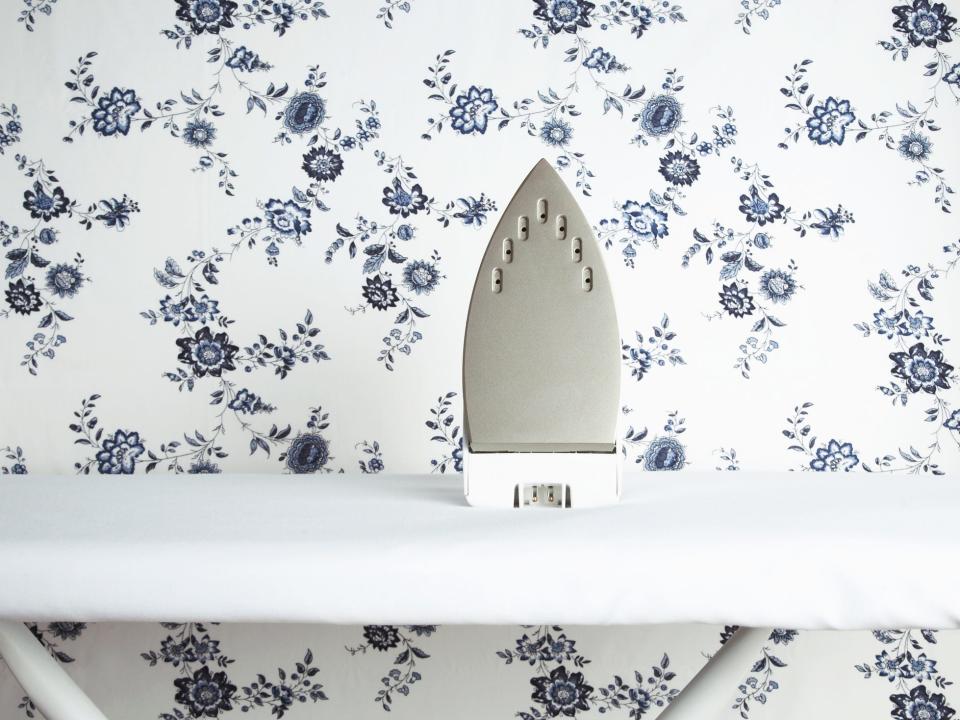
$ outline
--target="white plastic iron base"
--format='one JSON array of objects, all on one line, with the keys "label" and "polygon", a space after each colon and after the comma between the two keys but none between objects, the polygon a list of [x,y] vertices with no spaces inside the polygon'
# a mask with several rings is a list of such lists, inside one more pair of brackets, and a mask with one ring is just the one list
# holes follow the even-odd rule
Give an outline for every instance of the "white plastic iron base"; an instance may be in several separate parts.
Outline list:
[{"label": "white plastic iron base", "polygon": [[[492,507],[567,507],[576,508],[614,504],[618,502],[621,494],[621,455],[618,448],[614,453],[534,453],[530,452],[480,453],[464,452],[464,487],[466,499],[470,505]],[[561,493],[556,502],[533,489],[545,487],[555,488]]]}]

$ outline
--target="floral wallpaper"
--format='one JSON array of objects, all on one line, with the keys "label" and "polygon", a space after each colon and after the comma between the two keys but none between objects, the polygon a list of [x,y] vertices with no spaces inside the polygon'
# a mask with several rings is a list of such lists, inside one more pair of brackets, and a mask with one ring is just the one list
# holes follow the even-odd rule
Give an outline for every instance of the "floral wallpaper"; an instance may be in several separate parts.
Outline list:
[{"label": "floral wallpaper", "polygon": [[[753,469],[899,473],[907,493],[914,476],[960,472],[960,373],[951,338],[958,332],[960,236],[952,205],[960,155],[960,6],[927,0],[499,0],[483,3],[424,0],[83,0],[20,0],[0,18],[0,177],[0,242],[2,246],[0,470],[4,473],[441,473],[455,483],[462,468],[460,352],[467,302],[487,236],[523,176],[541,156],[551,160],[577,194],[605,252],[618,299],[622,344],[625,463],[634,472]],[[31,626],[39,639],[113,717],[162,718],[381,716],[548,717],[655,716],[730,635],[733,627],[564,628],[222,626],[202,619],[186,624],[133,625],[52,623]],[[956,633],[904,628],[845,634],[773,629],[717,717],[856,717],[945,720],[955,716],[960,640]],[[0,671],[0,718],[36,718],[39,712],[5,669]],[[655,557],[641,564],[655,582]]]}]

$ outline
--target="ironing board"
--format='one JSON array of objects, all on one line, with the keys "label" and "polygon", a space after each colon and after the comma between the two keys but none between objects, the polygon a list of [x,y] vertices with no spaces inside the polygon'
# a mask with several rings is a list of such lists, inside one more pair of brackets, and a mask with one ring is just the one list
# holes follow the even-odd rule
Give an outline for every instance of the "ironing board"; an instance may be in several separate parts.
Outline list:
[{"label": "ironing board", "polygon": [[[466,506],[459,476],[291,475],[134,476],[118,477],[2,476],[0,489],[0,652],[48,720],[99,720],[103,717],[24,628],[22,621],[163,621],[207,619],[228,622],[286,622],[435,624],[638,624],[703,622],[747,627],[730,640],[663,715],[671,720],[696,716],[711,706],[712,691],[750,661],[750,635],[768,634],[771,626],[813,629],[866,629],[878,627],[960,628],[960,574],[943,572],[960,554],[960,536],[954,523],[960,495],[956,478],[814,473],[681,473],[625,474],[623,502],[615,506],[584,509],[485,509]],[[925,582],[919,594],[884,569],[901,562]],[[657,557],[657,583],[630,567],[650,552]],[[263,581],[252,587],[245,581],[252,564]]]}]

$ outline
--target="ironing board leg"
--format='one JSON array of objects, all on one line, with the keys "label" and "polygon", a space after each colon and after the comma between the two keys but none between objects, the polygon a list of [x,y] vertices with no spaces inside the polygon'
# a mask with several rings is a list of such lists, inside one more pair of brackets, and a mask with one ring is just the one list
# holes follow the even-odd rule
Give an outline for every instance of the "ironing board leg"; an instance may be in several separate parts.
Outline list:
[{"label": "ironing board leg", "polygon": [[737,688],[756,659],[757,653],[771,632],[770,628],[741,628],[734,633],[694,677],[674,700],[658,715],[658,720],[709,720],[729,717]]},{"label": "ironing board leg", "polygon": [[0,621],[0,654],[33,702],[47,720],[108,720],[47,651],[23,623]]}]

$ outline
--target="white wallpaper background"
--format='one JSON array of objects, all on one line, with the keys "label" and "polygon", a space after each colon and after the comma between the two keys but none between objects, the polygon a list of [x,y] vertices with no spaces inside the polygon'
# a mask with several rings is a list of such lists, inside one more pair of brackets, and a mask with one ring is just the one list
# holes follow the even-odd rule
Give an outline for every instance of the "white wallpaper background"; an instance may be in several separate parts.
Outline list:
[{"label": "white wallpaper background", "polygon": [[[486,2],[299,0],[293,2],[26,0],[0,16],[0,221],[5,273],[0,320],[0,464],[5,472],[449,472],[459,470],[459,376],[462,330],[474,273],[496,218],[529,168],[542,156],[560,166],[608,250],[624,341],[626,459],[636,470],[739,469],[899,472],[907,494],[914,474],[960,470],[960,421],[952,338],[957,332],[959,232],[949,205],[960,164],[960,72],[955,8],[922,0],[880,2],[552,0]],[[666,694],[683,685],[721,641],[721,628],[400,628],[132,626],[37,627],[97,701],[119,718],[218,717],[251,708],[250,716],[374,717],[388,707],[411,716],[653,715]],[[774,634],[717,717],[950,717],[960,649],[953,634],[916,631]],[[9,674],[0,674],[0,718],[28,717],[33,710]],[[545,700],[550,684],[575,676],[580,702],[562,708]],[[309,647],[324,698],[290,678]],[[666,690],[647,682],[653,665],[670,674]],[[890,567],[891,581],[918,583],[908,568]],[[731,558],[731,569],[750,581],[749,558]],[[219,692],[215,705],[196,704],[203,686]]]}]

